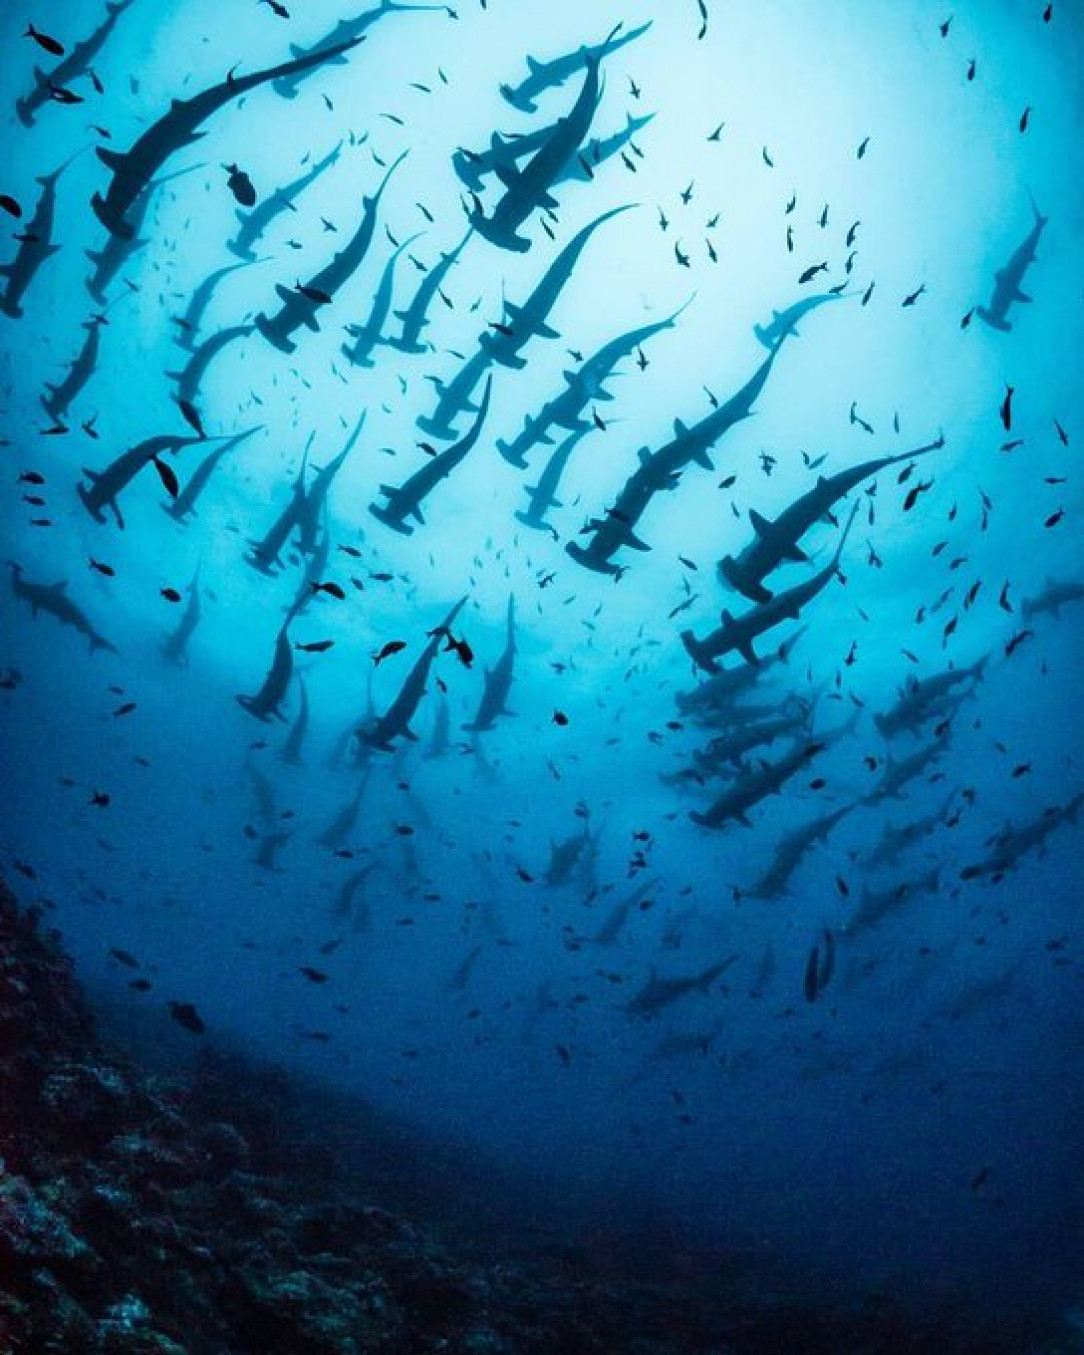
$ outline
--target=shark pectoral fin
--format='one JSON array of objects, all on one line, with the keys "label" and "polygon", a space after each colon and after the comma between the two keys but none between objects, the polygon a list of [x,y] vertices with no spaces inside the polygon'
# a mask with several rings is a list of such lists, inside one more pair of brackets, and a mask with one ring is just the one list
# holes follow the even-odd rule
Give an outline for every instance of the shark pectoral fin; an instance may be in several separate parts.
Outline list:
[{"label": "shark pectoral fin", "polygon": [[505,187],[511,189],[517,185],[521,177],[514,164],[497,161],[493,167],[493,172]]},{"label": "shark pectoral fin", "polygon": [[743,812],[739,812],[733,816],[740,825],[746,828],[752,828],[753,825],[747,814]]},{"label": "shark pectoral fin", "polygon": [[749,516],[751,524],[758,537],[765,539],[771,538],[773,532],[773,524],[768,521],[765,517],[755,510],[750,510]]},{"label": "shark pectoral fin", "polygon": [[296,293],[291,289],[281,284],[277,284],[275,288],[276,294],[283,303],[289,304],[296,299]]},{"label": "shark pectoral fin", "polygon": [[792,562],[799,563],[804,563],[808,561],[809,557],[797,544],[793,543],[785,548],[782,553],[785,559]]},{"label": "shark pectoral fin", "polygon": [[551,194],[547,192],[542,194],[538,200],[538,205],[546,209],[552,210],[556,209],[559,204],[557,199]]},{"label": "shark pectoral fin", "polygon": [[124,153],[117,152],[105,147],[96,147],[96,153],[102,163],[108,168],[115,171],[120,169],[125,162],[127,157]]},{"label": "shark pectoral fin", "polygon": [[706,450],[701,448],[691,452],[692,459],[700,466],[709,471],[714,471],[714,464],[711,460]]},{"label": "shark pectoral fin", "polygon": [[535,326],[535,333],[540,337],[551,339],[555,339],[560,338],[560,333],[547,324],[541,323]]},{"label": "shark pectoral fin", "polygon": [[417,735],[408,727],[404,727],[402,731],[403,736],[412,742],[418,742],[419,740]]},{"label": "shark pectoral fin", "polygon": [[419,504],[415,503],[411,509],[411,514],[420,525],[425,525],[425,520]]},{"label": "shark pectoral fin", "polygon": [[1013,293],[1013,299],[1019,303],[1031,304],[1033,302],[1033,298],[1016,288]]},{"label": "shark pectoral fin", "polygon": [[97,482],[100,477],[100,474],[88,468],[82,467],[83,473],[92,483]]},{"label": "shark pectoral fin", "polygon": [[303,323],[305,327],[314,332],[320,332],[320,322],[314,309],[308,313],[304,318]]},{"label": "shark pectoral fin", "polygon": [[653,548],[645,542],[629,529],[625,534],[625,543],[630,549],[642,552],[648,552]]}]

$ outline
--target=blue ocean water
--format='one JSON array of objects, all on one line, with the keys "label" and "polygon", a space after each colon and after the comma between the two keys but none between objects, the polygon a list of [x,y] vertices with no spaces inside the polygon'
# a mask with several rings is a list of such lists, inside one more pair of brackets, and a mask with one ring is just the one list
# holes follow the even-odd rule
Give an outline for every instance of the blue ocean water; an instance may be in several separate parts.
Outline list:
[{"label": "blue ocean water", "polygon": [[[44,898],[99,1001],[179,1055],[197,1036],[182,1020],[192,1003],[205,1035],[320,1076],[443,1138],[546,1182],[554,1205],[601,1187],[674,1228],[804,1276],[811,1287],[1041,1318],[1072,1304],[1081,1287],[1080,593],[1082,22],[1070,5],[991,0],[947,9],[918,1],[724,3],[383,5],[363,23],[343,4],[77,3],[3,15],[3,526],[10,579],[0,593],[5,869],[27,899]],[[822,479],[885,457],[882,464],[813,501]],[[248,88],[249,76],[311,54],[309,66]]]}]

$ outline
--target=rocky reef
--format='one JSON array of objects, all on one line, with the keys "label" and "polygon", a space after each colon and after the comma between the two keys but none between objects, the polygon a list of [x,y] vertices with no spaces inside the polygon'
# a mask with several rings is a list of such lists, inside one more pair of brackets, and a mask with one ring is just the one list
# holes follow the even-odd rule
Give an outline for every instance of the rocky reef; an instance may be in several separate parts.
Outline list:
[{"label": "rocky reef", "polygon": [[289,1079],[255,1070],[248,1077],[251,1094],[237,1095],[245,1080],[235,1063],[208,1057],[192,1075],[164,1081],[105,1048],[59,941],[0,884],[0,1351],[14,1355],[407,1355],[441,1351],[493,1355],[587,1355],[600,1354],[831,1355],[993,1355],[1002,1350],[989,1333],[964,1339],[934,1322],[920,1328],[882,1301],[848,1313],[828,1313],[776,1297],[751,1298],[747,1280],[738,1295],[701,1273],[687,1284],[613,1278],[576,1253],[459,1255],[430,1223],[411,1222],[378,1203],[332,1145],[321,1153],[291,1115]]}]

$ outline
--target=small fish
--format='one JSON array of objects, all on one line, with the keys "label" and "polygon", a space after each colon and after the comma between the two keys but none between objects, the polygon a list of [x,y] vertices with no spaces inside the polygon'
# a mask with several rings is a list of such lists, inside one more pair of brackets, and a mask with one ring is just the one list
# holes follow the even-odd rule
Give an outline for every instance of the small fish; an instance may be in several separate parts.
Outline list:
[{"label": "small fish", "polygon": [[827,260],[818,264],[812,265],[803,271],[798,280],[799,285],[805,285],[820,273],[828,271],[829,266]]},{"label": "small fish", "polygon": [[88,562],[90,568],[106,577],[115,577],[115,571],[113,567],[105,563],[90,558]]},{"label": "small fish", "polygon": [[1006,432],[1011,431],[1012,421],[1012,401],[1014,393],[1014,388],[1006,384],[1006,395],[1000,407],[1000,417]]},{"label": "small fish", "polygon": [[552,717],[552,722],[560,727],[566,727],[569,723],[569,717],[562,710],[555,710]]},{"label": "small fish", "polygon": [[181,600],[181,595],[178,590],[172,587],[166,587],[159,590],[160,596],[171,603],[179,603]]},{"label": "small fish", "polygon": [[329,977],[326,973],[310,966],[299,966],[299,972],[311,982],[318,984],[322,984],[327,982]]},{"label": "small fish", "polygon": [[108,952],[109,956],[115,959],[120,963],[127,967],[135,969],[139,968],[139,961],[131,954],[125,950],[118,948],[110,948]]},{"label": "small fish", "polygon": [[1030,106],[1026,106],[1019,120],[1019,131],[1022,133],[1026,132],[1029,122],[1031,110]]},{"label": "small fish", "polygon": [[406,642],[399,640],[392,640],[385,643],[381,649],[373,658],[374,666],[378,666],[386,659],[402,651],[407,647]]},{"label": "small fish", "polygon": [[33,24],[29,24],[24,36],[33,40],[44,50],[52,55],[59,57],[64,56],[65,50],[64,45],[51,36],[36,29]]},{"label": "small fish", "polygon": [[322,640],[322,641],[303,643],[299,642],[295,642],[294,647],[297,651],[308,653],[323,653],[328,651],[335,644],[335,640]]},{"label": "small fish", "polygon": [[257,199],[257,194],[249,175],[236,164],[222,166],[227,174],[227,186],[236,200],[241,206],[248,207],[255,206]]},{"label": "small fish", "polygon": [[18,201],[12,196],[7,194],[0,194],[0,208],[16,219],[20,219],[23,214],[22,208]]},{"label": "small fish", "polygon": [[179,483],[176,475],[172,469],[158,457],[154,457],[152,462],[167,493],[174,499],[179,495]]},{"label": "small fish", "polygon": [[82,97],[66,87],[48,84],[50,98],[55,102],[65,105],[74,105],[84,102]]},{"label": "small fish", "polygon": [[123,704],[111,713],[114,718],[121,718],[133,712],[137,707],[136,702],[130,701]]},{"label": "small fish", "polygon": [[310,587],[314,593],[325,593],[339,600],[345,600],[345,593],[341,586],[334,582],[310,582]]},{"label": "small fish", "polygon": [[914,306],[918,300],[926,291],[926,284],[923,283],[913,292],[907,295],[902,303],[902,308],[906,308]]},{"label": "small fish", "polygon": [[206,1028],[205,1024],[192,1003],[169,1001],[168,1006],[171,1017],[180,1025],[192,1033],[201,1034],[205,1032]]},{"label": "small fish", "polygon": [[295,283],[295,289],[298,293],[317,304],[324,305],[331,304],[332,298],[329,294],[320,289],[303,284],[299,281]]},{"label": "small fish", "polygon": [[857,149],[856,154],[856,158],[861,160],[865,155],[871,139],[870,136],[866,136]]}]

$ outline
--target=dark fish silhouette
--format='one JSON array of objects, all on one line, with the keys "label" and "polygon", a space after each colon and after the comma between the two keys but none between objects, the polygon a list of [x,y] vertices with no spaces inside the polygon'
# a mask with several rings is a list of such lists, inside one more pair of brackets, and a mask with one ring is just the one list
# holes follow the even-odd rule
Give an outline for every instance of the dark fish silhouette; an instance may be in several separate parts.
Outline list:
[{"label": "dark fish silhouette", "polygon": [[255,207],[257,200],[257,193],[249,175],[235,163],[224,167],[227,174],[227,186],[235,199],[240,206],[248,208]]}]

